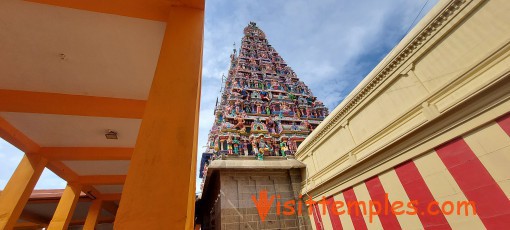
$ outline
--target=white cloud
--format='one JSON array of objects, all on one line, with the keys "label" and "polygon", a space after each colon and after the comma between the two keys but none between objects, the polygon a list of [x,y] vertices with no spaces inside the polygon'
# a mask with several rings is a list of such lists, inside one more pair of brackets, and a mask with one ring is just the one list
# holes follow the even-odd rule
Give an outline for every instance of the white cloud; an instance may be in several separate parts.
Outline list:
[{"label": "white cloud", "polygon": [[[351,1],[323,0],[319,1],[299,0],[265,0],[251,1],[207,0],[205,21],[202,93],[201,98],[198,152],[199,158],[203,150],[202,146],[206,145],[208,132],[214,121],[214,107],[221,85],[221,75],[228,73],[229,63],[234,41],[238,46],[243,35],[242,31],[249,21],[255,21],[265,32],[270,42],[304,82],[310,86],[315,95],[332,110],[364,76],[401,38],[426,0],[397,0],[383,1],[377,0]],[[0,139],[0,158],[10,162],[4,167],[0,167],[0,188],[2,188],[23,156],[21,152]],[[65,183],[57,176],[45,170],[37,187],[42,188],[62,187]],[[434,0],[429,3],[424,12],[428,11],[438,0]]]},{"label": "white cloud", "polygon": [[[216,98],[219,94],[222,73],[227,75],[233,43],[239,44],[243,35],[242,31],[249,21],[255,21],[266,34],[269,41],[304,82],[310,86],[315,95],[332,110],[349,92],[403,36],[409,26],[426,0],[409,1],[403,0],[381,1],[377,0],[355,1],[339,1],[333,0],[311,1],[304,0],[282,1],[269,0],[249,1],[208,0],[206,4],[206,16],[204,49],[203,80],[198,157],[200,157],[207,140],[208,132],[214,120],[213,111]],[[430,1],[424,12],[425,14],[438,0]]]}]

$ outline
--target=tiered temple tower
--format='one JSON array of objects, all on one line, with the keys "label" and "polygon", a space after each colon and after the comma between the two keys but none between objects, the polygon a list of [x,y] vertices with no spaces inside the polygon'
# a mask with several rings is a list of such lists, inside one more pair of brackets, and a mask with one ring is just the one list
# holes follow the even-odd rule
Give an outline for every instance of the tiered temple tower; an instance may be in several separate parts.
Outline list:
[{"label": "tiered temple tower", "polygon": [[231,57],[231,63],[228,76],[223,78],[225,84],[222,90],[220,103],[216,105],[215,114],[216,118],[208,138],[208,146],[207,153],[211,153],[231,155],[253,155],[261,160],[265,156],[284,156],[294,153],[299,145],[307,136],[324,118],[329,113],[323,103],[315,98],[311,91],[269,43],[264,33],[253,21],[244,30],[244,35],[238,55],[235,48]]},{"label": "tiered temple tower", "polygon": [[297,148],[310,133],[328,114],[327,108],[313,95],[311,91],[268,42],[263,31],[259,29],[253,21],[245,28],[239,53],[234,48],[227,77],[223,77],[224,83],[221,93],[221,98],[214,111],[215,121],[209,134],[207,149],[202,158],[200,176],[204,178],[201,187],[203,191],[197,214],[204,229],[228,229],[232,228],[275,229],[287,228],[300,229],[309,229],[309,221],[307,215],[279,216],[273,209],[268,215],[269,221],[262,222],[251,197],[259,193],[263,190],[284,200],[300,200],[301,171],[306,165],[292,158]]}]

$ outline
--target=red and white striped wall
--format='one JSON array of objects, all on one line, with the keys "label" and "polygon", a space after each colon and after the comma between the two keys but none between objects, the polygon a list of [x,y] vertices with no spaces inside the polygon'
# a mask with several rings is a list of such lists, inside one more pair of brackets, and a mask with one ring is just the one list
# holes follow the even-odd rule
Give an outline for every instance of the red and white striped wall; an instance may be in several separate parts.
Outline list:
[{"label": "red and white striped wall", "polygon": [[[335,215],[329,208],[324,215],[321,205],[316,205],[311,220],[314,229],[332,229],[336,230],[345,229],[493,229],[510,229],[510,113],[481,128],[438,146],[429,152],[419,157],[400,164],[394,168],[353,187],[347,189],[327,199],[328,203],[339,201],[347,202],[377,200],[384,204],[385,192],[390,202],[401,201],[406,205],[410,200],[418,200],[418,215],[396,215],[391,213],[374,216],[371,223],[368,215]],[[450,215],[443,214],[431,215],[426,212],[428,203],[435,200],[440,203],[450,201],[455,204],[459,201],[475,201],[477,215],[456,215],[456,211]]]}]

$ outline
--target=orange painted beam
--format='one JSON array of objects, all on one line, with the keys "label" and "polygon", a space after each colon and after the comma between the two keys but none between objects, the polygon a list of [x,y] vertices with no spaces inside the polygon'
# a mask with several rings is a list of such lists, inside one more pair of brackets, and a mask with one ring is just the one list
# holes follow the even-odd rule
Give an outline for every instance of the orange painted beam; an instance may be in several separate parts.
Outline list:
[{"label": "orange painted beam", "polygon": [[16,223],[24,208],[47,162],[45,158],[32,154],[25,154],[9,181],[0,195],[0,229],[12,229]]},{"label": "orange painted beam", "polygon": [[109,185],[124,184],[126,177],[126,175],[93,175],[91,176],[79,176],[78,180],[80,184],[89,185]]},{"label": "orange painted beam", "polygon": [[46,167],[55,173],[56,175],[69,182],[73,182],[77,181],[79,176],[67,166],[63,163],[59,161],[49,161]]},{"label": "orange painted beam", "polygon": [[0,112],[16,112],[29,113],[52,114],[72,115],[83,116],[108,117],[121,118],[133,118],[138,119],[142,118],[144,111],[146,101],[140,100],[100,97],[64,94],[26,91],[9,90],[0,89]]},{"label": "orange painted beam", "polygon": [[132,148],[106,147],[41,147],[38,153],[42,155],[51,160],[130,160],[134,149]]},{"label": "orange painted beam", "polygon": [[[58,176],[68,182],[77,182],[79,178],[78,174],[77,174],[67,166],[63,163],[60,161],[49,161],[46,167],[56,174]],[[100,195],[100,192],[96,190],[93,186],[89,185],[83,185],[82,187],[82,191],[89,195],[96,197]]]},{"label": "orange painted beam", "polygon": [[121,195],[123,194],[119,193],[109,193],[107,194],[102,194],[100,195],[100,199],[104,200],[105,201],[116,201],[121,199]]},{"label": "orange painted beam", "polygon": [[144,19],[166,22],[168,18],[170,7],[178,5],[193,8],[204,9],[204,0],[141,0],[85,0],[27,0],[27,1],[46,4],[95,12],[111,14]]},{"label": "orange painted beam", "polygon": [[[112,223],[115,219],[115,217],[99,217],[97,221],[97,224],[106,223]],[[82,220],[84,219],[80,220],[72,220],[69,225],[70,226],[84,225],[84,224],[86,220]]]},{"label": "orange painted beam", "polygon": [[204,10],[204,0],[167,0],[165,1],[157,0],[82,0],[27,0],[27,1],[57,6],[102,13],[118,15],[135,18],[139,18],[157,21],[167,22],[168,15],[171,6],[175,6],[177,5]]},{"label": "orange painted beam", "polygon": [[39,151],[40,146],[30,139],[20,131],[10,124],[4,119],[0,117],[0,137],[25,153],[35,153]]},{"label": "orange painted beam", "polygon": [[165,21],[168,14],[168,9],[170,5],[170,1],[144,0],[88,0],[85,1],[81,0],[27,0],[27,1],[52,5],[57,6],[102,13],[145,19],[159,21]]},{"label": "orange painted beam", "polygon": [[44,224],[40,224],[29,222],[19,222],[15,224],[13,228],[15,230],[27,230],[31,229],[38,230],[43,228],[47,226]]},{"label": "orange painted beam", "polygon": [[171,222],[171,229],[193,229],[195,189],[195,160],[197,152],[198,122],[200,95],[204,15],[204,11],[199,8],[177,7],[171,7],[162,46],[140,130],[124,187],[114,227],[118,229],[161,229],[167,227]]},{"label": "orange painted beam", "polygon": [[42,224],[47,225],[50,221],[50,219],[35,213],[27,210],[23,210],[19,218],[25,221],[34,223],[38,224]]},{"label": "orange painted beam", "polygon": [[[43,204],[54,203],[58,203],[60,197],[57,199],[34,199],[36,200],[28,199],[30,200],[26,203],[29,204]],[[83,196],[79,198],[78,202],[91,202],[92,200],[92,199],[88,197],[83,197]]]}]

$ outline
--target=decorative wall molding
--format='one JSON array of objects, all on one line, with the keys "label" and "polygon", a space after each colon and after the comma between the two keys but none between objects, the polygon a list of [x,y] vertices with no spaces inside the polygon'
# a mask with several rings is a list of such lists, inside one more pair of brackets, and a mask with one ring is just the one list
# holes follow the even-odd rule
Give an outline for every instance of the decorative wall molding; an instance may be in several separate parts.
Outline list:
[{"label": "decorative wall molding", "polygon": [[358,106],[397,70],[401,67],[401,65],[409,60],[411,56],[417,52],[429,40],[440,31],[440,29],[450,22],[458,12],[471,2],[471,0],[451,0],[444,9],[433,18],[411,41],[382,68],[377,73],[373,75],[372,79],[361,89],[340,109],[331,114],[332,118],[322,123],[324,124],[317,133],[311,135],[306,139],[310,139],[302,143],[296,155],[297,159],[307,152],[336,127],[339,125],[339,122]]},{"label": "decorative wall molding", "polygon": [[[387,143],[389,145],[397,140],[406,136],[414,130],[425,125],[441,115],[448,110],[450,110],[466,99],[459,99],[455,104],[443,111],[440,111],[435,104],[428,102],[430,101],[434,102],[455,92],[465,84],[480,73],[479,71],[485,71],[484,68],[492,68],[494,63],[498,63],[503,58],[505,58],[510,50],[510,40],[506,41],[503,45],[491,51],[485,56],[481,58],[465,72],[458,75],[449,85],[450,87],[439,89],[421,102],[417,104],[401,115],[397,116],[397,119],[391,122],[393,124],[400,124],[416,116],[422,115],[427,119],[422,122],[414,126],[405,133],[398,136]],[[350,150],[345,155],[339,158],[343,158],[352,153],[359,153],[364,148],[378,141],[381,136],[389,132],[397,126],[394,125],[390,125]],[[331,164],[323,168],[318,170],[315,174],[311,175],[309,179],[314,180],[322,177],[334,168],[339,166],[335,163],[339,161],[337,160]],[[505,70],[496,76],[490,85],[499,84],[493,82],[499,82],[503,79],[510,77],[510,68],[505,68]],[[474,88],[474,91],[465,96],[469,98],[480,93],[489,86],[483,85]],[[378,152],[382,152],[382,148],[373,151],[363,158],[369,157]],[[347,169],[345,170],[340,170],[334,174],[337,175],[344,173]],[[424,110],[431,110],[427,112],[432,112],[432,116],[428,116]],[[355,164],[364,159],[356,159]],[[329,181],[332,178],[327,178],[322,181]],[[304,155],[305,159],[310,155]]]}]

